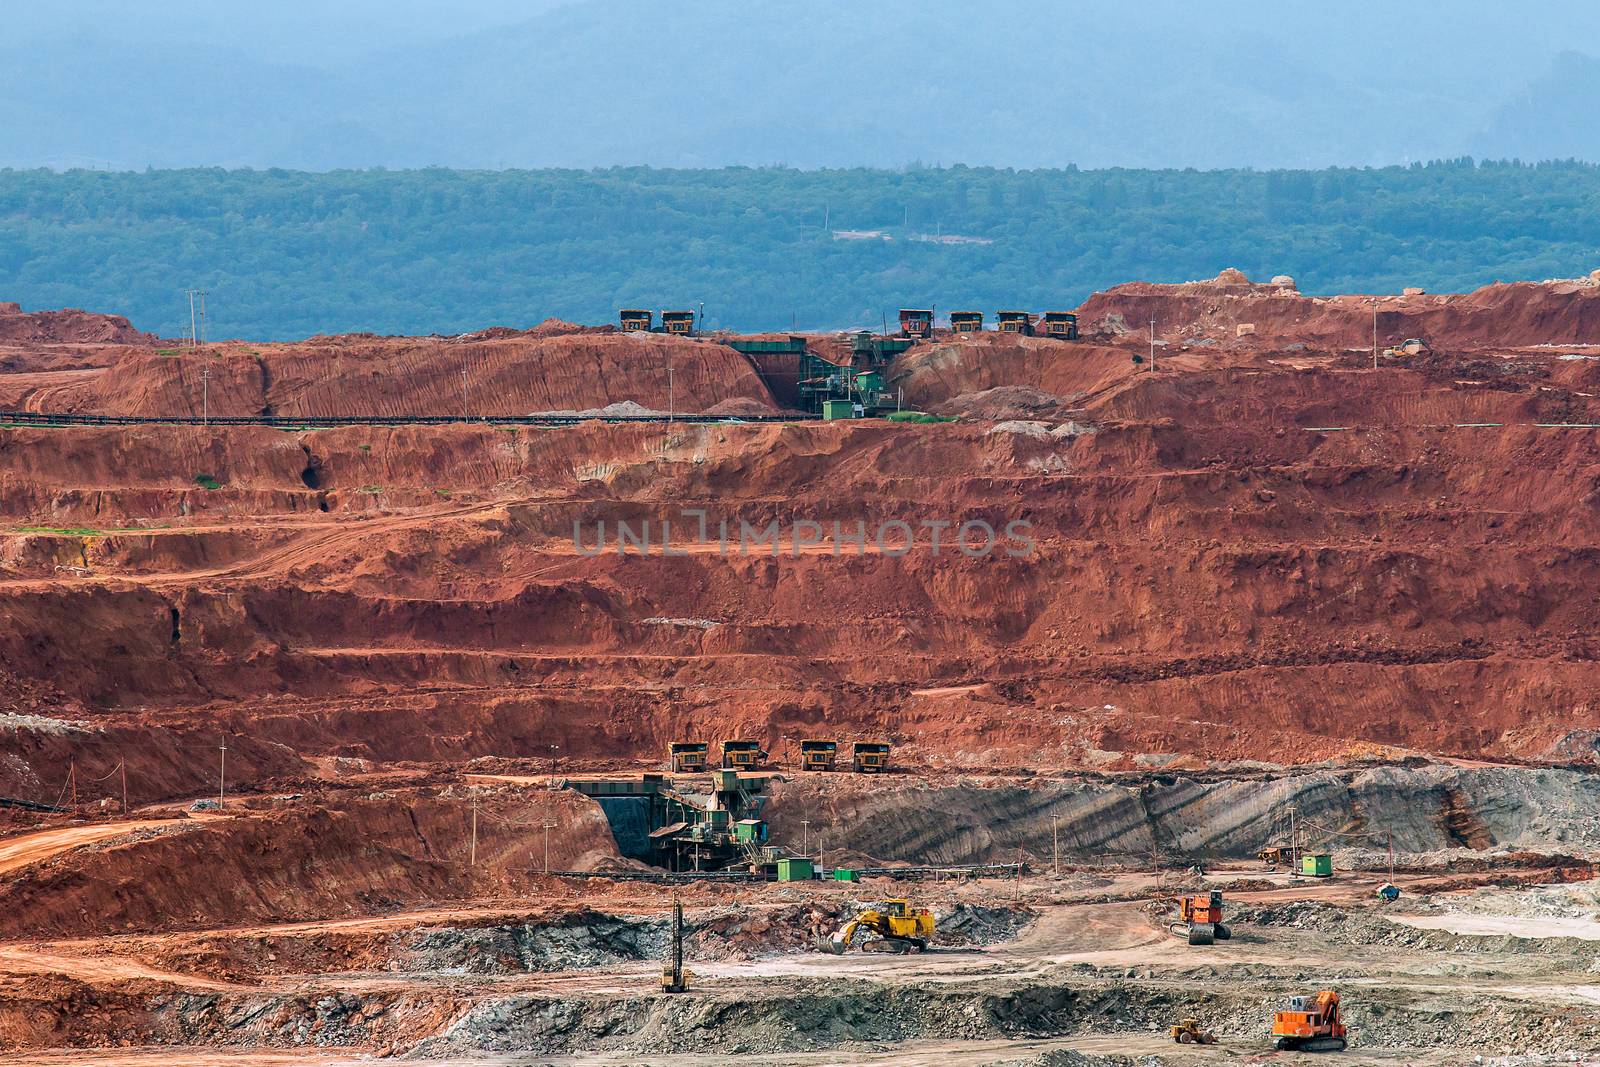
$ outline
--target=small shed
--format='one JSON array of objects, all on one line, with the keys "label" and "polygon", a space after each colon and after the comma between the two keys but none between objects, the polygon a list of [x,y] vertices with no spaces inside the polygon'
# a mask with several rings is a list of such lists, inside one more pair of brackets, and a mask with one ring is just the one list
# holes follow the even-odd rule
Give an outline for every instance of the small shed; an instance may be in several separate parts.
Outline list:
[{"label": "small shed", "polygon": [[1333,872],[1331,855],[1323,853],[1324,854],[1303,854],[1301,865],[1301,873],[1306,876],[1315,877],[1331,877]]},{"label": "small shed", "polygon": [[808,857],[783,857],[778,860],[777,867],[777,877],[779,882],[802,881],[811,880],[814,876],[814,870],[812,860]]}]

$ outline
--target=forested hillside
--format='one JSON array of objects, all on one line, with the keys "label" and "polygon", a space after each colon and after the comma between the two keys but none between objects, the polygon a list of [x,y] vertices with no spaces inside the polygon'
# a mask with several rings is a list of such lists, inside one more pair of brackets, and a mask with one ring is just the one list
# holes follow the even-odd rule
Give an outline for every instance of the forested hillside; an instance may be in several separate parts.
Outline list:
[{"label": "forested hillside", "polygon": [[1464,159],[1402,168],[1311,171],[1017,171],[969,168],[798,171],[793,169],[298,172],[202,170],[127,172],[0,171],[0,297],[32,308],[79,306],[128,314],[139,327],[174,337],[187,325],[186,287],[208,289],[213,335],[278,340],[334,331],[461,332],[493,324],[530,325],[548,316],[591,322],[610,321],[619,306],[705,306],[708,324],[746,329],[875,325],[901,305],[1069,308],[1097,289],[1128,280],[1182,281],[1236,266],[1256,278],[1291,273],[1306,292],[1396,291],[1403,286],[1466,290],[1491,281],[1573,276],[1600,266],[1600,168],[1585,164],[1476,164]]}]

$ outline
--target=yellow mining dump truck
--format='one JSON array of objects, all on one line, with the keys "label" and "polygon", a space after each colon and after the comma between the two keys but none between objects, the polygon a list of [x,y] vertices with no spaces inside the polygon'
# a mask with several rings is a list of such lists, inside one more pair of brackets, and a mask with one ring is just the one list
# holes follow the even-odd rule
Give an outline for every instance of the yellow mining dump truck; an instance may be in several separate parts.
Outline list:
[{"label": "yellow mining dump truck", "polygon": [[801,769],[807,771],[832,771],[836,769],[838,742],[830,739],[805,739],[800,742]]},{"label": "yellow mining dump truck", "polygon": [[984,316],[982,312],[960,311],[950,312],[949,316],[951,328],[954,333],[982,332],[984,323]]},{"label": "yellow mining dump truck", "polygon": [[1042,329],[1045,336],[1065,340],[1077,340],[1079,336],[1077,318],[1076,314],[1067,312],[1046,312],[1043,318]]},{"label": "yellow mining dump truck", "polygon": [[1034,319],[1031,313],[1026,311],[999,311],[997,315],[997,327],[1000,332],[1014,333],[1026,336],[1032,336],[1035,330]]},{"label": "yellow mining dump truck", "polygon": [[886,742],[857,741],[853,745],[853,771],[860,773],[883,773],[888,769],[891,746]]},{"label": "yellow mining dump truck", "polygon": [[722,744],[722,759],[721,766],[725,769],[752,769],[765,763],[768,753],[763,750],[758,741],[742,740],[725,740]]},{"label": "yellow mining dump truck", "polygon": [[707,742],[680,741],[670,743],[668,747],[668,765],[670,771],[678,773],[698,773],[706,771],[709,747]]},{"label": "yellow mining dump truck", "polygon": [[663,331],[669,334],[684,336],[694,336],[696,332],[696,313],[692,311],[663,311],[661,317]]},{"label": "yellow mining dump truck", "polygon": [[619,316],[621,330],[631,332],[652,332],[654,321],[654,314],[651,310],[637,309],[622,309]]}]

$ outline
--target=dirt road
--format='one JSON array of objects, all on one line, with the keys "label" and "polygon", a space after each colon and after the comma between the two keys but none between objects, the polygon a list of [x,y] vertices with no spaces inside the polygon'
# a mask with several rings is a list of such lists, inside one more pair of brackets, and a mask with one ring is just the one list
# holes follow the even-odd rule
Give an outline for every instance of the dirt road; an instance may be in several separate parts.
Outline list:
[{"label": "dirt road", "polygon": [[141,829],[170,825],[173,820],[131,820],[54,829],[0,840],[0,874],[5,874],[49,859],[67,851],[108,840]]}]

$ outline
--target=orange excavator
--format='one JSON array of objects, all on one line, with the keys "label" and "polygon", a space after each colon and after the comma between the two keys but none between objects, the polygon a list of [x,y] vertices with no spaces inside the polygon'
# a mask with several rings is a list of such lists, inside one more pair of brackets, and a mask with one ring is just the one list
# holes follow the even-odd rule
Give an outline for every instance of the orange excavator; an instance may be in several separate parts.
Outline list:
[{"label": "orange excavator", "polygon": [[1324,990],[1313,996],[1295,996],[1290,998],[1287,1007],[1274,1013],[1272,1024],[1272,1032],[1276,1049],[1314,1052],[1329,1051],[1343,1051],[1347,1046],[1347,1031],[1342,1021],[1339,994],[1332,990]]},{"label": "orange excavator", "polygon": [[1223,900],[1221,891],[1213,891],[1206,895],[1179,897],[1179,920],[1168,927],[1175,934],[1186,935],[1189,945],[1211,945],[1217,940],[1227,940],[1231,938],[1231,931],[1222,921]]}]

